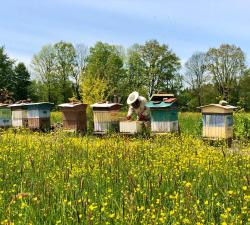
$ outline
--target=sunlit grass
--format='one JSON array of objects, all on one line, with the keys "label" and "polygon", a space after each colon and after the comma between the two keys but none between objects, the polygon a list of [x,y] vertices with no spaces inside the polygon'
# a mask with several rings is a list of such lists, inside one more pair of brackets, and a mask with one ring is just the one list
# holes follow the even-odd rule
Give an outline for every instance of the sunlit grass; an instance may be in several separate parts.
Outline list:
[{"label": "sunlit grass", "polygon": [[249,224],[250,189],[249,191],[250,165],[249,148],[242,148],[240,152],[235,152],[222,147],[216,148],[207,145],[200,140],[184,134],[180,136],[168,135],[150,139],[132,138],[127,138],[116,136],[109,136],[98,138],[92,136],[84,137],[75,137],[61,132],[46,134],[10,130],[1,134],[0,143],[0,220],[2,224],[145,224]]}]

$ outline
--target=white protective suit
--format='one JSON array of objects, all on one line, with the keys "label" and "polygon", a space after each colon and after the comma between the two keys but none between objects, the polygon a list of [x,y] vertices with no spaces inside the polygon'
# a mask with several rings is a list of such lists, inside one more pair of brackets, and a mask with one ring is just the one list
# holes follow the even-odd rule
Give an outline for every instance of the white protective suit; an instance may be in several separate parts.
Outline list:
[{"label": "white protective suit", "polygon": [[149,119],[150,115],[150,110],[145,105],[147,101],[145,97],[141,96],[139,96],[138,99],[140,102],[140,106],[136,109],[131,106],[133,105],[129,105],[129,109],[128,112],[127,117],[130,117],[133,113],[133,112],[137,114],[137,118],[138,120],[140,119],[140,115],[142,115],[146,118],[144,119]]}]

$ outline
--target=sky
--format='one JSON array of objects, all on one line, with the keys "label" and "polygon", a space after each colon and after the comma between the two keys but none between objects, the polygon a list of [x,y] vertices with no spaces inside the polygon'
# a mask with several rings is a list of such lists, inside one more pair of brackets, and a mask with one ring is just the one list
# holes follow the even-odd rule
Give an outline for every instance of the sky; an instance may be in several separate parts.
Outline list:
[{"label": "sky", "polygon": [[157,39],[160,43],[168,44],[172,51],[176,53],[183,63],[196,51],[206,51],[212,47],[218,47],[223,43],[234,44],[240,47],[246,53],[248,66],[250,61],[250,31],[249,27],[250,21],[250,0],[154,0],[21,0],[0,0],[0,46],[5,46],[6,52],[10,57],[22,62],[29,66],[33,55],[38,53],[45,44],[53,44],[61,40],[77,44],[82,43],[88,46],[92,46],[98,41],[102,41],[110,44],[121,45],[127,48],[135,43],[143,44],[146,40]]}]

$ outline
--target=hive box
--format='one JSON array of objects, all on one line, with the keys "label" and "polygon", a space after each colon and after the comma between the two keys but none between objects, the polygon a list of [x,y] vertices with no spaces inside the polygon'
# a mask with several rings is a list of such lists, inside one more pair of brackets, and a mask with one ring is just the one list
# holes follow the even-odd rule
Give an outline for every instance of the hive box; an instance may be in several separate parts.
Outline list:
[{"label": "hive box", "polygon": [[119,123],[119,121],[118,114],[121,107],[121,104],[115,103],[96,103],[89,106],[93,109],[94,121],[94,133],[99,134],[97,133],[103,134],[101,133],[105,133],[108,131],[118,131]]},{"label": "hive box", "polygon": [[28,128],[33,129],[40,129],[49,130],[50,128],[50,112],[53,105],[53,103],[45,102],[41,102],[37,103],[26,103],[27,110]]},{"label": "hive box", "polygon": [[122,133],[131,134],[140,133],[142,130],[143,125],[143,121],[120,121],[120,132]]},{"label": "hive box", "polygon": [[7,107],[11,108],[12,118],[12,126],[15,127],[28,127],[27,109],[27,105],[24,103],[15,103],[17,104],[12,104]]},{"label": "hive box", "polygon": [[211,139],[231,139],[233,136],[233,111],[236,107],[229,105],[213,104],[209,104],[211,105],[202,106],[200,107],[202,112],[202,118],[203,126],[202,135],[204,138]]},{"label": "hive box", "polygon": [[87,129],[87,121],[86,112],[87,104],[77,103],[65,103],[58,106],[62,108],[63,120],[63,128],[66,130],[77,132],[85,132]]},{"label": "hive box", "polygon": [[177,132],[179,131],[178,120],[178,114],[176,100],[172,94],[154,94],[148,103],[146,103],[146,107],[150,108],[151,124],[151,131],[154,133],[160,133]]}]

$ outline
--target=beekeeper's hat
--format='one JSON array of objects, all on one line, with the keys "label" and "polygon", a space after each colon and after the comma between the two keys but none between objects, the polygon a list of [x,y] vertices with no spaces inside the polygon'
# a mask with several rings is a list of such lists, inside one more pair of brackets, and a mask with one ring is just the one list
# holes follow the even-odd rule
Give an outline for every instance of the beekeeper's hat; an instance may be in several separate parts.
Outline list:
[{"label": "beekeeper's hat", "polygon": [[127,100],[127,104],[129,104],[129,105],[134,103],[138,98],[139,97],[139,93],[136,91],[132,92],[128,97]]}]

